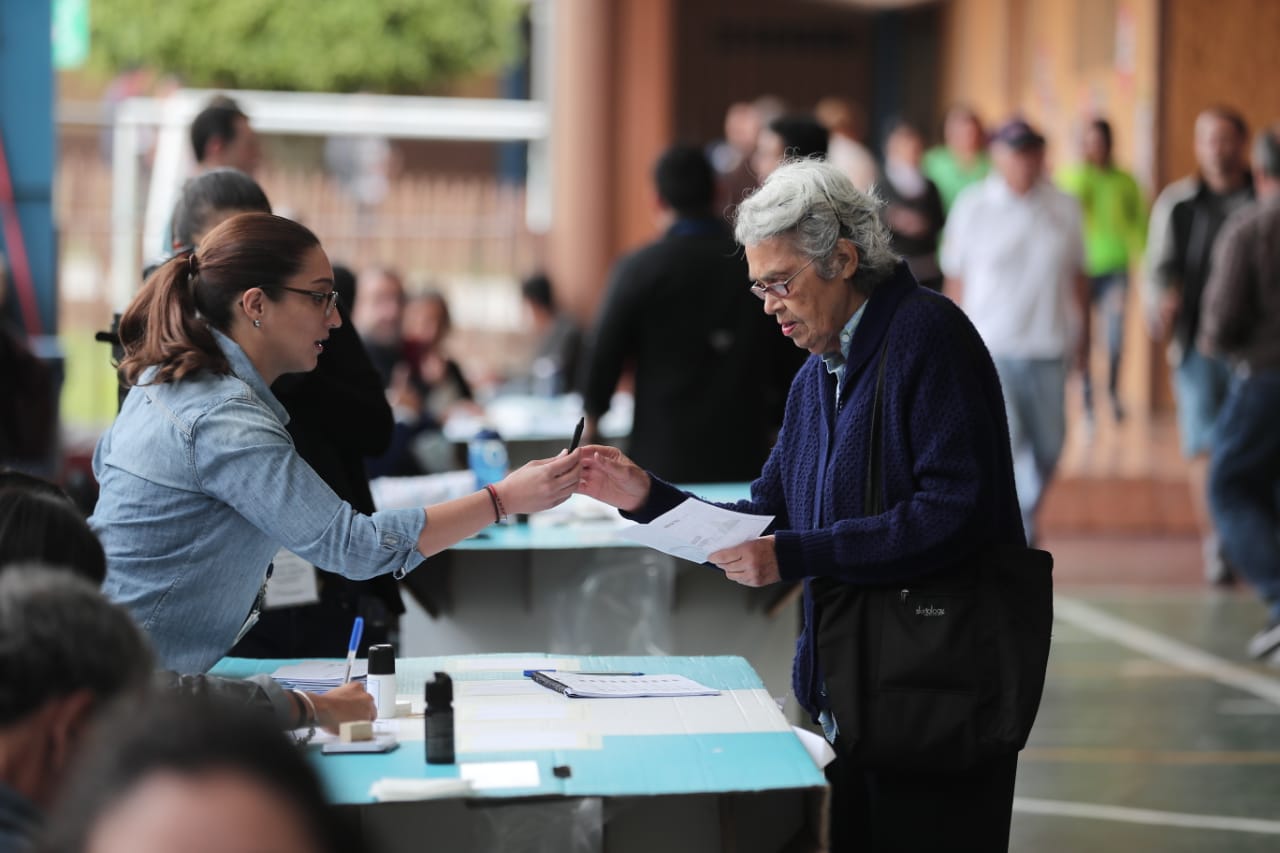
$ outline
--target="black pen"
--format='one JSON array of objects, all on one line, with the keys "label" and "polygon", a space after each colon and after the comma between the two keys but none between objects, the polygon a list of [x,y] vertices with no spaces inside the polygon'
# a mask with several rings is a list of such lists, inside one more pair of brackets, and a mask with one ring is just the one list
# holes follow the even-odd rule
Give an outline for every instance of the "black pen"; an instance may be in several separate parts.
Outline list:
[{"label": "black pen", "polygon": [[570,675],[595,676],[613,676],[636,677],[643,676],[644,672],[587,672],[566,670],[546,669],[538,669],[534,670],[523,670],[524,677],[534,677],[535,673],[550,673],[563,672]]},{"label": "black pen", "polygon": [[585,425],[585,415],[579,419],[574,431],[571,443],[568,449],[568,453],[572,453],[578,446],[582,436]]}]

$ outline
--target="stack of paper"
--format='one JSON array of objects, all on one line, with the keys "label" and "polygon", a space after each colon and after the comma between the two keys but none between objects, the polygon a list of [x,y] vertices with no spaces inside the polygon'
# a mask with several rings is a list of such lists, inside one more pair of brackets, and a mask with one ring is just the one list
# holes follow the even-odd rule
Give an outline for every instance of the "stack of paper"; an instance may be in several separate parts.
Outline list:
[{"label": "stack of paper", "polygon": [[632,674],[596,674],[550,671],[532,671],[531,676],[534,681],[543,686],[572,698],[620,698],[718,695],[719,691],[682,676],[670,674],[654,675]]},{"label": "stack of paper", "polygon": [[[347,665],[345,660],[317,660],[284,665],[272,672],[272,678],[284,688],[300,690],[316,693],[323,693],[343,683]],[[350,680],[364,682],[367,676],[367,660],[359,659],[353,662]]]}]

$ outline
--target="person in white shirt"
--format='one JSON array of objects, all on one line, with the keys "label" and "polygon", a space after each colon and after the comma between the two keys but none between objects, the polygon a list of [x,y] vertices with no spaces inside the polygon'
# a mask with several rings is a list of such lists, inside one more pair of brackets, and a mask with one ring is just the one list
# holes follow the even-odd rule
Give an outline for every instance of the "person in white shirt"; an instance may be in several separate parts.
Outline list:
[{"label": "person in white shirt", "polygon": [[1061,452],[1065,435],[1064,389],[1069,357],[1083,367],[1089,344],[1089,291],[1086,276],[1081,212],[1077,201],[1054,187],[1043,175],[1045,138],[1026,122],[1016,118],[1002,126],[992,139],[994,174],[961,192],[948,219],[941,259],[948,294],[965,309],[994,357],[1006,399],[1018,495],[1028,540],[1035,540],[1034,519]]},{"label": "person in white shirt", "polygon": [[866,122],[865,113],[859,105],[847,99],[836,96],[827,96],[818,101],[814,109],[814,116],[830,133],[827,156],[828,161],[842,171],[860,191],[868,194],[879,179],[879,171],[874,157],[864,143]]}]

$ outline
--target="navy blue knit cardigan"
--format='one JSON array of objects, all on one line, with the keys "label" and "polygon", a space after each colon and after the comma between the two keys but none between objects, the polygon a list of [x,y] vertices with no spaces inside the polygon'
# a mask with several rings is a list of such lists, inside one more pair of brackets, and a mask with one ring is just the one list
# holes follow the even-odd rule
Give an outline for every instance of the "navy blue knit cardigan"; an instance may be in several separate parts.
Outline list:
[{"label": "navy blue knit cardigan", "polygon": [[[804,580],[804,627],[797,641],[792,684],[800,704],[815,716],[821,707],[819,663],[815,658],[813,597],[807,579],[822,576],[853,584],[885,584],[949,569],[982,547],[993,543],[1026,544],[1014,487],[1007,421],[999,382],[991,357],[972,324],[952,301],[917,285],[902,263],[893,277],[875,288],[851,343],[845,384],[837,410],[834,380],[819,357],[811,356],[799,370],[790,390],[783,427],[759,478],[751,484],[751,500],[724,505],[739,511],[772,515],[779,571],[784,580]],[[883,465],[884,513],[865,515],[864,495],[878,357],[888,334],[884,389]],[[646,504],[628,517],[645,522],[673,508],[688,495],[656,477]]]}]

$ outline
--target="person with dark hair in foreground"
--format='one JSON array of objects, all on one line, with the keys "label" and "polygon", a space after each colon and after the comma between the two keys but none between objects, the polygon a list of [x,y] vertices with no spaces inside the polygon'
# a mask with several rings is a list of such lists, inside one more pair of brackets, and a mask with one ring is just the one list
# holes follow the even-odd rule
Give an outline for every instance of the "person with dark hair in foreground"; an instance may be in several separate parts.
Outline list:
[{"label": "person with dark hair in foreground", "polygon": [[[105,575],[106,559],[100,543],[66,493],[52,483],[11,472],[0,472],[0,575],[33,564],[65,570],[100,587]],[[285,729],[319,725],[335,732],[341,722],[374,718],[373,700],[356,681],[321,694],[305,694],[296,690],[285,690],[265,673],[243,680],[197,674],[185,675],[170,671],[157,671],[154,681],[161,690],[203,695],[216,694],[231,702],[256,709]]]},{"label": "person with dark hair in foreground", "polygon": [[64,570],[28,564],[0,572],[0,853],[28,851],[58,791],[71,775],[70,767],[89,725],[112,700],[145,691],[151,672],[151,657],[143,637],[124,610],[105,601],[91,583]]},{"label": "person with dark hair in foreground", "polygon": [[359,853],[367,848],[357,831],[326,800],[321,783],[302,752],[260,718],[216,703],[183,697],[163,697],[145,707],[116,713],[99,726],[49,822],[49,831],[38,849],[44,853],[170,853],[174,851],[206,850],[221,853]]},{"label": "person with dark hair in foreground", "polygon": [[[67,567],[96,586],[100,585],[106,576],[105,557],[99,542],[70,498],[55,486],[40,480],[41,486],[0,486],[0,571],[8,564],[34,561],[57,567]],[[0,474],[0,483],[7,479]]]}]

